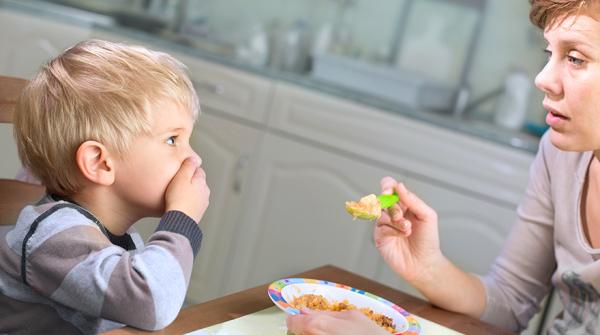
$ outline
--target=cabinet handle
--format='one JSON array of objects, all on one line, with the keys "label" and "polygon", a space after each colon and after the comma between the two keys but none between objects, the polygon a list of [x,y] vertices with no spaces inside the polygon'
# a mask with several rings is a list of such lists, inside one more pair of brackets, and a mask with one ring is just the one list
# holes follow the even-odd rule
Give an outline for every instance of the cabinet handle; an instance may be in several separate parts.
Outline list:
[{"label": "cabinet handle", "polygon": [[234,168],[233,191],[237,194],[241,193],[241,189],[243,180],[243,172],[248,164],[249,158],[250,157],[246,154],[242,154],[238,159]]},{"label": "cabinet handle", "polygon": [[217,95],[221,95],[221,96],[225,94],[225,85],[220,83],[214,84],[215,83],[201,82],[193,81],[193,85],[199,90],[204,90]]}]

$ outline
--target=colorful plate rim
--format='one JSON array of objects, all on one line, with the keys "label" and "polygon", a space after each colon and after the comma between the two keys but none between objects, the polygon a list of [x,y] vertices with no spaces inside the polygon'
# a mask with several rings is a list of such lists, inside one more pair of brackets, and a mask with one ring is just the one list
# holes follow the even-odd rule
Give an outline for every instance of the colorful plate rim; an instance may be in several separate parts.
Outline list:
[{"label": "colorful plate rim", "polygon": [[289,285],[306,283],[311,284],[317,284],[341,288],[351,291],[358,294],[361,294],[376,300],[386,305],[399,312],[403,316],[405,317],[409,325],[407,330],[398,334],[407,335],[417,335],[421,334],[421,327],[418,321],[414,316],[397,305],[383,298],[363,290],[360,290],[346,285],[324,280],[305,278],[284,278],[271,283],[268,288],[268,294],[273,303],[286,313],[291,315],[300,314],[299,310],[293,307],[283,298],[282,293],[283,288]]}]

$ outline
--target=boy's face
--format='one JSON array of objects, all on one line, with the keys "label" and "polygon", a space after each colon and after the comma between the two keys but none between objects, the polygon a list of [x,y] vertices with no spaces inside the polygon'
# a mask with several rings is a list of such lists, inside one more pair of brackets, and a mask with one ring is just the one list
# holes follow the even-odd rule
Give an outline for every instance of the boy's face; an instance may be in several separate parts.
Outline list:
[{"label": "boy's face", "polygon": [[545,121],[551,126],[550,135],[552,143],[562,150],[577,151],[600,150],[600,133],[598,129],[600,125],[600,22],[590,16],[582,15],[577,18],[573,16],[567,18],[562,22],[546,30],[544,36],[548,43],[547,52],[549,56],[548,61],[544,68],[538,75],[535,82],[538,88],[545,92],[544,106],[548,113]]},{"label": "boy's face", "polygon": [[194,119],[188,110],[170,101],[166,101],[153,106],[152,112],[154,117],[151,134],[140,136],[134,140],[128,151],[119,162],[116,172],[115,189],[119,197],[127,207],[125,210],[130,211],[135,215],[142,217],[147,216],[162,216],[165,206],[164,195],[169,184],[186,158],[193,156],[200,158],[190,146],[189,142],[194,123]]}]

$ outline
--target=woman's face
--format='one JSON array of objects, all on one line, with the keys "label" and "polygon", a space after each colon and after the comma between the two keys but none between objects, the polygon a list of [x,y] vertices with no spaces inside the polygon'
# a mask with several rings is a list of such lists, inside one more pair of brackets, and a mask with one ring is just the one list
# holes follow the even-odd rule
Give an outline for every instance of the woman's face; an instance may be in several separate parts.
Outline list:
[{"label": "woman's face", "polygon": [[578,17],[568,17],[562,22],[546,29],[543,35],[548,43],[546,51],[548,55],[548,62],[536,78],[535,83],[537,87],[545,93],[543,104],[548,113],[546,121],[550,127],[550,137],[553,144],[562,150],[577,151],[586,151],[590,150],[600,153],[600,22],[588,16],[582,15]]}]

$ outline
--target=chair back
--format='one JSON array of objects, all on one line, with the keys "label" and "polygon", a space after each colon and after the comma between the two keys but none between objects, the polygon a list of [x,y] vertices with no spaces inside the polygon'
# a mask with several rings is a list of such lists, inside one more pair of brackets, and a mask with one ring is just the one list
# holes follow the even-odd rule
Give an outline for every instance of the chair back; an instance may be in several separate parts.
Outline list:
[{"label": "chair back", "polygon": [[[10,225],[15,224],[18,214],[23,207],[41,198],[45,190],[43,186],[12,179],[0,179],[0,225]],[[19,78],[0,76],[0,123],[12,123],[15,108],[17,99],[28,82],[27,80]],[[0,153],[0,160],[2,156]]]},{"label": "chair back", "polygon": [[28,81],[24,79],[12,77],[0,76],[0,123],[12,123],[12,118],[17,99],[24,88],[27,85]]}]

